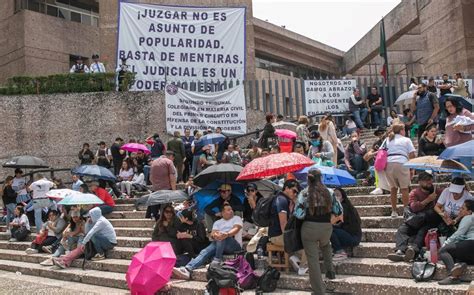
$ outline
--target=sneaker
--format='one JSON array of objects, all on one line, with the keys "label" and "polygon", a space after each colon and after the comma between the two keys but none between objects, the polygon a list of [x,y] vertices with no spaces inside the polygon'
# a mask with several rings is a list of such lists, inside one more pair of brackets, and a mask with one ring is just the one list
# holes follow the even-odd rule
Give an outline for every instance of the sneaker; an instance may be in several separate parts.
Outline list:
[{"label": "sneaker", "polygon": [[391,218],[397,218],[399,216],[397,212],[396,211],[392,211],[391,216]]},{"label": "sneaker", "polygon": [[297,272],[299,276],[302,276],[306,274],[306,272],[310,269],[307,267],[301,267],[297,270],[299,271]]},{"label": "sneaker", "polygon": [[326,277],[326,279],[333,280],[336,278],[336,275],[334,271],[327,271],[325,275]]},{"label": "sneaker", "polygon": [[38,252],[38,250],[36,249],[29,248],[25,250],[25,253],[28,254],[37,254]]},{"label": "sneaker", "polygon": [[47,259],[44,261],[40,263],[40,265],[45,266],[52,266],[54,265],[53,258],[48,258],[50,259]]},{"label": "sneaker", "polygon": [[414,248],[410,247],[408,247],[405,252],[404,259],[405,262],[409,262],[413,260],[414,260],[416,254]]},{"label": "sneaker", "polygon": [[458,279],[466,272],[467,268],[467,264],[465,263],[456,263],[453,268],[451,272],[451,276]]},{"label": "sneaker", "polygon": [[17,239],[15,238],[11,238],[10,237],[9,242],[17,242]]},{"label": "sneaker", "polygon": [[295,272],[298,272],[299,268],[300,260],[297,256],[293,255],[289,258],[289,262]]},{"label": "sneaker", "polygon": [[96,261],[103,260],[105,259],[105,255],[103,253],[101,254],[102,253],[98,253],[93,257],[91,259],[92,261]]},{"label": "sneaker", "polygon": [[383,190],[381,188],[377,188],[375,189],[369,193],[371,194],[369,195],[379,195],[383,194]]},{"label": "sneaker", "polygon": [[52,246],[43,246],[42,248],[43,252],[50,254],[52,254]]},{"label": "sneaker", "polygon": [[184,267],[178,267],[180,268],[174,267],[173,269],[173,273],[176,278],[180,279],[189,280],[191,275],[189,271]]},{"label": "sneaker", "polygon": [[54,265],[59,267],[60,268],[64,269],[67,268],[67,267],[63,261],[62,259],[54,258],[52,258],[53,263]]},{"label": "sneaker", "polygon": [[441,285],[450,285],[459,284],[461,283],[460,279],[458,279],[450,276],[440,281],[438,281],[438,284]]},{"label": "sneaker", "polygon": [[387,257],[390,260],[394,262],[399,262],[404,261],[405,257],[405,253],[404,253],[400,250],[398,250],[394,253],[388,254]]},{"label": "sneaker", "polygon": [[333,261],[342,261],[347,259],[348,257],[347,253],[343,251],[343,252],[338,253],[334,254],[333,259]]}]

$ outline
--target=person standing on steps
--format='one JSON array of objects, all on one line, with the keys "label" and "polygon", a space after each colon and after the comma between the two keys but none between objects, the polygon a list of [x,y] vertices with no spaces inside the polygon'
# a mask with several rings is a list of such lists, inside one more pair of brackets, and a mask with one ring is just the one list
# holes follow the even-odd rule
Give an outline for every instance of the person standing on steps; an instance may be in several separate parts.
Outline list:
[{"label": "person standing on steps", "polygon": [[439,101],[437,97],[434,93],[427,91],[427,85],[424,83],[420,83],[418,89],[413,96],[411,107],[412,112],[416,115],[416,121],[419,126],[418,133],[418,138],[421,138],[427,126],[437,121],[437,118],[440,107]]},{"label": "person standing on steps", "polygon": [[395,262],[403,261],[410,262],[424,245],[424,239],[426,234],[429,229],[437,226],[441,220],[439,216],[435,213],[434,208],[436,202],[443,190],[439,187],[436,191],[433,185],[433,175],[422,171],[418,176],[418,182],[419,186],[411,191],[409,195],[409,205],[407,209],[410,213],[397,230],[395,237],[396,241],[396,247],[395,252],[388,255],[388,259]]},{"label": "person standing on steps", "polygon": [[307,179],[308,187],[299,194],[295,207],[295,216],[299,219],[303,220],[301,231],[301,237],[304,250],[308,260],[310,281],[313,294],[319,295],[326,294],[326,286],[322,279],[319,257],[320,250],[322,252],[324,264],[327,279],[335,279],[335,272],[332,260],[332,252],[330,240],[333,230],[331,219],[336,215],[340,215],[341,212],[334,212],[334,206],[336,202],[332,194],[322,182],[322,175],[320,170],[316,169],[312,169],[308,172]]},{"label": "person standing on steps", "polygon": [[368,109],[367,109],[365,100],[361,97],[360,96],[360,92],[359,88],[354,88],[353,93],[349,99],[349,110],[352,114],[354,118],[354,120],[358,128],[361,129],[365,128],[365,127],[364,123],[367,117],[368,113]]},{"label": "person standing on steps", "polygon": [[387,154],[388,152],[387,160],[387,164],[385,171],[390,188],[391,194],[392,218],[398,217],[397,206],[398,197],[397,199],[398,190],[400,189],[402,196],[402,201],[405,208],[408,204],[409,198],[409,188],[411,180],[410,169],[402,165],[416,157],[415,153],[416,151],[411,140],[405,136],[405,128],[404,124],[394,124],[386,140]]}]

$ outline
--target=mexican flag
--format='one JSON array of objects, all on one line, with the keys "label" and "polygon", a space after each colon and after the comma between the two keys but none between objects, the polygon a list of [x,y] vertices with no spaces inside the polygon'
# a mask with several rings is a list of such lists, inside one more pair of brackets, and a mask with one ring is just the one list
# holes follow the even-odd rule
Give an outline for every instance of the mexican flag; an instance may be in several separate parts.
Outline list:
[{"label": "mexican flag", "polygon": [[380,73],[384,78],[385,82],[387,81],[389,75],[388,68],[387,48],[386,44],[386,40],[384,24],[384,20],[382,18],[380,26],[380,38],[379,55],[384,59],[384,63]]}]

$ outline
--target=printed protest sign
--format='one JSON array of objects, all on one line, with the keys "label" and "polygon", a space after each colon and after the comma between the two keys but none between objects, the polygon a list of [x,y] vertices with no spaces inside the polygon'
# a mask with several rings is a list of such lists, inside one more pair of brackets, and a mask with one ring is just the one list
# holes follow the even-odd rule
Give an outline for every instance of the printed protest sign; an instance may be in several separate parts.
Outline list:
[{"label": "printed protest sign", "polygon": [[306,110],[307,115],[330,113],[338,113],[348,111],[349,107],[349,100],[354,88],[356,87],[356,80],[304,80],[304,86]]}]

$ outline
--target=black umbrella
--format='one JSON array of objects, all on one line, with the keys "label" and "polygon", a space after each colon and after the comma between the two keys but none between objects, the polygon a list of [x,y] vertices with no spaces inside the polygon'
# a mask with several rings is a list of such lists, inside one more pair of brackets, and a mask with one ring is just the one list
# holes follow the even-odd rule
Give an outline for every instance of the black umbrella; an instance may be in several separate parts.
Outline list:
[{"label": "black umbrella", "polygon": [[175,202],[181,202],[186,200],[190,197],[183,191],[179,190],[160,190],[144,196],[140,198],[140,199],[136,201],[135,206],[137,207],[141,205],[146,204],[146,206],[151,206],[170,203]]},{"label": "black umbrella", "polygon": [[200,187],[204,187],[211,183],[212,183],[218,180],[225,183],[234,182],[239,174],[243,168],[238,165],[227,163],[223,164],[219,164],[213,165],[207,168],[196,176],[193,180],[194,184]]},{"label": "black umbrella", "polygon": [[257,186],[257,190],[265,197],[268,197],[275,194],[275,192],[280,191],[282,188],[276,184],[269,180],[261,180],[254,182]]},{"label": "black umbrella", "polygon": [[3,167],[8,168],[29,168],[33,169],[38,168],[48,168],[49,166],[45,161],[39,158],[31,156],[17,156],[12,158],[3,164]]}]

